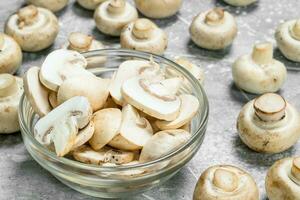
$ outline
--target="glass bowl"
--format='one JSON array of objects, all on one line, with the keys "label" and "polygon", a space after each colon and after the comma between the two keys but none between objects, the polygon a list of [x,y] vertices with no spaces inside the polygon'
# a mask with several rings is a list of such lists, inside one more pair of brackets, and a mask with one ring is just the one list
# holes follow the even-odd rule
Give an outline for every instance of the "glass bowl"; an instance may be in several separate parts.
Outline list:
[{"label": "glass bowl", "polygon": [[190,93],[194,95],[198,98],[200,104],[200,108],[190,125],[191,138],[184,145],[161,158],[147,163],[143,163],[127,166],[101,166],[81,163],[70,159],[66,157],[57,157],[55,153],[49,150],[36,141],[33,135],[33,128],[38,118],[24,95],[21,98],[19,109],[19,118],[22,136],[26,147],[28,151],[31,155],[41,166],[47,170],[63,183],[78,191],[91,196],[109,198],[123,197],[142,192],[168,180],[180,170],[195,154],[201,145],[205,134],[208,118],[208,101],[205,92],[197,80],[186,70],[182,67],[168,59],[160,56],[147,53],[129,50],[105,49],[94,51],[86,52],[82,54],[97,67],[88,69],[99,77],[111,77],[114,71],[118,69],[119,64],[126,60],[135,59],[147,60],[151,57],[165,69],[167,76],[176,75],[183,77],[184,81],[180,89],[180,93]]}]

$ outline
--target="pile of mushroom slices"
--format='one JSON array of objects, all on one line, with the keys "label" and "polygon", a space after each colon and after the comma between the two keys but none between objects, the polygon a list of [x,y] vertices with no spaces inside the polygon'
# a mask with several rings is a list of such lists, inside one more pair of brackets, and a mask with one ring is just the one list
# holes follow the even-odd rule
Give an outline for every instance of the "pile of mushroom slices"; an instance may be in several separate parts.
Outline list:
[{"label": "pile of mushroom slices", "polygon": [[181,94],[179,90],[183,83],[182,77],[166,77],[165,72],[160,66],[151,59],[147,61],[137,60],[129,60],[121,63],[111,80],[97,77],[85,69],[87,62],[83,56],[74,50],[61,49],[52,52],[47,56],[40,69],[36,67],[30,68],[24,76],[25,94],[33,109],[40,117],[34,127],[34,137],[39,143],[56,152],[57,156],[73,155],[74,159],[81,162],[101,165],[105,164],[116,165],[151,161],[159,158],[169,153],[184,144],[192,136],[189,132],[190,122],[197,113],[199,108],[199,100],[191,94]]}]

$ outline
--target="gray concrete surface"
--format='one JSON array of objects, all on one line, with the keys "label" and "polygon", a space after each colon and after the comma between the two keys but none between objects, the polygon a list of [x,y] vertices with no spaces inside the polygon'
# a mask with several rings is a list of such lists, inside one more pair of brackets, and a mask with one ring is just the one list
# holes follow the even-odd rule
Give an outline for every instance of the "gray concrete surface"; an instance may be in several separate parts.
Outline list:
[{"label": "gray concrete surface", "polygon": [[[236,89],[232,83],[230,66],[237,56],[250,52],[254,42],[267,40],[274,42],[273,36],[275,27],[285,20],[299,17],[300,1],[296,0],[261,0],[258,4],[245,8],[236,8],[228,6],[219,1],[205,0],[185,0],[180,12],[176,16],[156,22],[169,34],[169,46],[166,53],[166,57],[177,56],[186,56],[205,69],[206,77],[205,86],[210,102],[210,118],[206,137],[202,146],[198,153],[177,175],[166,183],[145,193],[130,199],[143,199],[152,200],[161,199],[184,200],[191,199],[195,184],[199,176],[207,167],[217,164],[232,164],[244,168],[253,175],[260,189],[261,199],[265,200],[264,180],[267,169],[277,160],[284,157],[300,154],[300,143],[287,151],[280,154],[272,155],[259,154],[248,149],[238,138],[235,125],[237,116],[243,104],[253,97],[245,94]],[[71,199],[75,200],[92,198],[79,193],[63,185],[35,162],[29,155],[24,147],[20,134],[16,133],[12,135],[0,135],[0,200],[23,199]],[[188,27],[194,15],[217,5],[224,7],[236,16],[239,29],[239,33],[231,48],[217,52],[212,52],[198,48],[189,40]],[[61,46],[65,41],[68,34],[73,31],[82,31],[93,35],[104,42],[107,46],[114,47],[119,46],[117,38],[106,37],[96,30],[92,17],[93,13],[85,10],[71,0],[69,6],[58,14],[60,24],[60,32],[53,47],[38,53],[24,53],[24,62],[18,74],[22,75],[31,65],[40,65],[45,56],[52,50]],[[291,69],[299,67],[295,64],[284,59],[276,49],[275,57],[284,62],[289,69],[287,81],[280,93],[300,110],[300,73]],[[25,3],[21,0],[0,0],[0,30],[2,32],[6,18]]]}]

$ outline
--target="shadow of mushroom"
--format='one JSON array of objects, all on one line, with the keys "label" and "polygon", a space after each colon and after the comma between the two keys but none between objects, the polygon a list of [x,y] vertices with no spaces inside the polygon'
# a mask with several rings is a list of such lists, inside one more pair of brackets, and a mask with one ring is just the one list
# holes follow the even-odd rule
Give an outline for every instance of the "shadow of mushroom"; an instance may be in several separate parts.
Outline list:
[{"label": "shadow of mushroom", "polygon": [[274,50],[274,58],[278,60],[283,63],[284,63],[285,67],[286,65],[287,70],[292,71],[300,71],[300,63],[294,62],[284,57],[280,50],[276,47]]},{"label": "shadow of mushroom", "polygon": [[85,18],[89,18],[93,19],[94,11],[90,10],[88,10],[82,7],[76,2],[72,3],[71,7],[72,11],[76,14],[75,15]]}]

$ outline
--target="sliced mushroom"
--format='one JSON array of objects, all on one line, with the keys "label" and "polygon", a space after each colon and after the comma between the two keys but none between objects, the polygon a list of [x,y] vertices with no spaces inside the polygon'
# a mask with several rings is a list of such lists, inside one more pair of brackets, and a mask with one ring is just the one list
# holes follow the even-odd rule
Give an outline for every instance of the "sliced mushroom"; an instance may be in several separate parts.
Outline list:
[{"label": "sliced mushroom", "polygon": [[284,56],[288,59],[296,62],[300,62],[300,56],[299,58],[300,52],[300,19],[296,20],[291,20],[284,23],[280,25],[277,29],[275,34],[275,38],[277,42],[278,47]]},{"label": "sliced mushroom", "polygon": [[47,114],[52,110],[52,106],[50,104],[48,100],[49,92],[49,90],[43,86],[39,79],[39,73],[40,69],[37,67],[31,67],[26,73],[23,78],[24,80],[24,89],[27,100],[29,101],[34,111],[41,117],[45,116]]},{"label": "sliced mushroom", "polygon": [[58,93],[51,91],[49,93],[48,99],[50,104],[52,108],[56,108],[59,104],[58,105],[57,94]]},{"label": "sliced mushroom", "polygon": [[13,37],[20,46],[23,51],[35,52],[46,48],[53,44],[56,37],[58,33],[59,29],[58,21],[55,15],[49,10],[31,5],[25,7],[20,9],[17,13],[12,15],[8,20],[5,27],[5,33]]},{"label": "sliced mushroom", "polygon": [[95,129],[95,125],[94,125],[93,121],[90,121],[88,125],[82,129],[80,130],[79,131],[75,139],[75,141],[72,147],[72,149],[75,149],[83,145],[89,141],[92,137],[94,133]]},{"label": "sliced mushroom", "polygon": [[14,74],[20,66],[22,62],[22,52],[20,47],[13,38],[5,34],[1,33],[0,34],[0,73],[7,73]]},{"label": "sliced mushroom", "polygon": [[122,124],[120,130],[120,135],[118,135],[119,139],[118,137],[119,142],[115,142],[115,140],[113,140],[108,144],[113,147],[124,150],[137,150],[142,148],[152,136],[153,135],[153,131],[151,126],[149,122],[146,118],[140,116],[138,112],[134,107],[129,104],[128,104],[122,108]]},{"label": "sliced mushroom", "polygon": [[138,14],[135,8],[136,7],[134,7],[124,0],[109,0],[100,4],[96,10],[95,9],[94,17],[96,24],[97,28],[102,32],[109,35],[116,36],[120,36],[122,30],[125,25],[137,19],[138,18]]},{"label": "sliced mushroom", "polygon": [[57,156],[63,156],[67,154],[72,148],[75,143],[78,130],[84,128],[88,124],[90,120],[92,115],[92,111],[91,107],[87,98],[78,96],[70,99],[57,107],[37,122],[34,128],[34,136],[38,142],[39,142],[43,145],[50,146],[53,142]]},{"label": "sliced mushroom", "polygon": [[230,45],[233,41],[237,34],[237,27],[236,22],[233,16],[229,13],[225,11],[221,8],[215,8],[213,9],[199,14],[194,18],[190,27],[190,34],[193,41],[199,46],[206,49],[215,50],[223,49]]},{"label": "sliced mushroom", "polygon": [[18,112],[19,102],[23,93],[23,82],[21,78],[13,76],[14,75],[8,74],[0,74],[0,129],[0,134],[6,134],[13,133],[19,131],[18,114]]},{"label": "sliced mushroom", "polygon": [[293,158],[287,158],[277,161],[269,170],[266,177],[265,184],[267,195],[269,200],[281,200],[285,199],[300,200],[300,157],[297,157]]},{"label": "sliced mushroom", "polygon": [[137,19],[137,20],[126,25],[122,31],[120,38],[121,47],[123,48],[136,50],[140,51],[144,51],[156,54],[163,54],[167,47],[168,41],[168,39],[166,33],[150,20],[145,18],[140,18],[142,19]]},{"label": "sliced mushroom", "polygon": [[247,103],[242,109],[239,115],[237,122],[237,127],[239,135],[242,141],[250,148],[256,151],[261,152],[272,153],[276,153],[284,151],[294,145],[298,140],[300,136],[300,118],[299,114],[295,108],[285,101],[285,99],[277,94],[271,93],[267,93]]},{"label": "sliced mushroom", "polygon": [[106,102],[105,103],[103,107],[104,108],[121,108],[121,106],[120,106],[114,102],[114,101],[110,95],[109,95]]},{"label": "sliced mushroom", "polygon": [[237,167],[228,165],[217,165],[209,168],[202,173],[198,181],[194,191],[193,200],[214,200],[218,199],[223,200],[259,200],[259,191],[257,186],[253,178],[248,173],[241,169]]},{"label": "sliced mushroom", "polygon": [[155,122],[156,126],[161,130],[176,129],[181,127],[190,122],[192,119],[196,114],[199,108],[199,102],[197,98],[195,96],[186,94],[183,94],[179,96],[181,103],[179,114],[175,120],[171,121],[165,121],[159,120]]},{"label": "sliced mushroom", "polygon": [[178,129],[176,130],[167,130],[159,132],[153,135],[144,146],[141,152],[140,156],[139,161],[143,163],[155,160],[170,153],[178,148],[188,141],[191,135],[190,133],[185,131],[185,130]]},{"label": "sliced mushroom", "polygon": [[77,3],[84,8],[90,10],[95,10],[98,6],[99,5],[105,1],[107,0],[77,0]]},{"label": "sliced mushroom", "polygon": [[235,6],[247,6],[256,2],[258,1],[256,0],[222,0],[225,2],[230,5]]},{"label": "sliced mushroom", "polygon": [[71,78],[63,82],[59,88],[57,95],[57,100],[59,104],[60,104],[71,98],[75,96],[82,96],[86,97],[89,101],[91,105],[94,112],[102,108],[103,108],[104,105],[108,97],[109,93],[109,88],[110,80],[106,79],[104,79],[94,76],[79,76],[77,77]]},{"label": "sliced mushroom", "polygon": [[96,151],[91,148],[88,146],[83,145],[83,146],[77,149],[73,152],[73,157],[78,161],[89,164],[101,165],[106,163],[115,164],[122,164],[129,163],[134,160],[135,154],[134,152],[123,151],[114,149],[109,147],[104,147]]},{"label": "sliced mushroom", "polygon": [[38,7],[41,7],[51,10],[52,12],[56,12],[61,10],[67,5],[69,0],[46,0],[48,1],[42,0],[27,0],[27,3],[30,4],[34,5]]},{"label": "sliced mushroom", "polygon": [[182,58],[177,58],[175,61],[176,63],[180,65],[186,69],[198,80],[199,80],[200,84],[203,85],[205,77],[204,71],[199,67],[187,60],[188,59]]},{"label": "sliced mushroom", "polygon": [[52,52],[47,56],[42,65],[40,71],[39,75],[40,79],[44,86],[53,91],[57,92],[60,85],[67,79],[80,76],[80,77],[87,76],[94,76],[92,73],[85,70],[87,63],[86,59],[79,53],[75,51],[60,49],[61,50],[56,50]]},{"label": "sliced mushroom", "polygon": [[182,4],[182,0],[170,0],[166,1],[158,0],[146,0],[148,1],[142,0],[135,0],[135,4],[138,10],[144,15],[151,18],[155,18],[159,19],[160,18],[164,18],[169,17],[175,14],[180,8]]},{"label": "sliced mushroom", "polygon": [[258,94],[262,94],[268,92],[277,92],[286,80],[287,72],[284,64],[273,58],[273,48],[271,43],[266,42],[264,43],[260,43],[255,45],[253,50],[252,55],[246,55],[242,56],[235,61],[232,68],[232,73],[233,79],[236,85],[240,88],[248,92]]},{"label": "sliced mushroom", "polygon": [[110,91],[110,94],[115,102],[119,105],[122,105],[124,102],[121,91],[121,88],[124,82],[129,79],[139,75],[140,74],[140,70],[145,68],[146,67],[151,67],[154,65],[150,62],[141,60],[129,60],[122,63],[121,64],[118,69],[115,75],[113,76],[109,91]]},{"label": "sliced mushroom", "polygon": [[106,108],[108,109],[103,109],[95,113],[94,114],[93,121],[95,125],[95,131],[93,136],[90,140],[89,142],[91,146],[94,150],[98,150],[100,149],[110,142],[119,132],[121,124],[122,118],[122,114],[120,110],[116,108]]},{"label": "sliced mushroom", "polygon": [[179,114],[181,101],[177,96],[175,96],[173,92],[168,90],[169,89],[159,82],[156,81],[152,82],[149,80],[138,77],[135,77],[124,82],[122,89],[122,96],[127,102],[143,112],[149,115],[158,119],[169,121],[175,120]]}]

